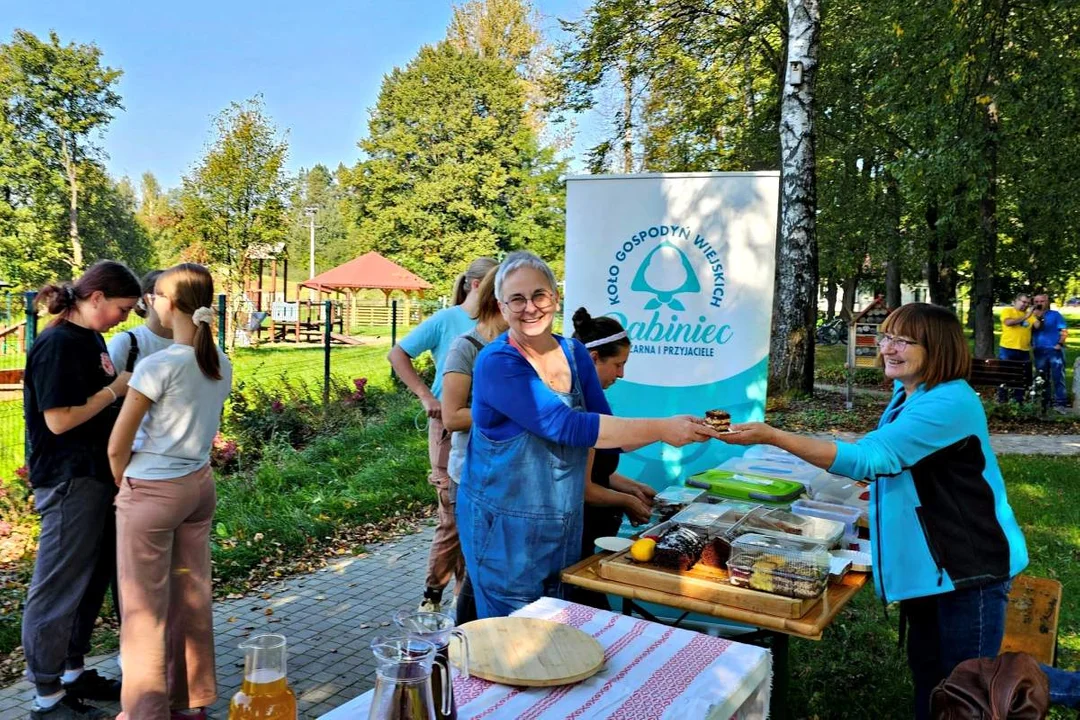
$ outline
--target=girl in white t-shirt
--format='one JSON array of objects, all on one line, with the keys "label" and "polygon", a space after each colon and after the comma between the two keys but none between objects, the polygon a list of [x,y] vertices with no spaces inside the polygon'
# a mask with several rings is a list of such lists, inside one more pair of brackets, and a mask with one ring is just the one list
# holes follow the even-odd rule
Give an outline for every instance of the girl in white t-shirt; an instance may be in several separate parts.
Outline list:
[{"label": "girl in white t-shirt", "polygon": [[208,271],[200,265],[182,264],[165,271],[157,280],[152,305],[163,326],[171,330],[176,344],[142,359],[130,380],[129,392],[108,444],[111,467],[120,490],[116,498],[118,563],[122,616],[121,653],[126,659],[121,702],[126,720],[157,720],[168,717],[202,717],[217,697],[212,624],[210,529],[216,503],[214,482],[209,463],[210,450],[231,385],[232,370],[228,359],[213,344],[213,281]]},{"label": "girl in white t-shirt", "polygon": [[163,270],[152,270],[144,275],[141,281],[141,295],[133,311],[139,316],[145,319],[144,323],[130,330],[116,333],[108,342],[108,353],[115,369],[133,372],[136,364],[142,359],[173,344],[173,335],[172,330],[163,326],[152,305],[153,292],[157,281]]}]

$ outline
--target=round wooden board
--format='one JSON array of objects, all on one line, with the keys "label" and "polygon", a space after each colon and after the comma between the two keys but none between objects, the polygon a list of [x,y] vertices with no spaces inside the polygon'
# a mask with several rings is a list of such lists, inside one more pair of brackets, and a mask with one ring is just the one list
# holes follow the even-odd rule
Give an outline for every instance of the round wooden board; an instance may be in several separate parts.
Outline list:
[{"label": "round wooden board", "polygon": [[[461,625],[468,638],[470,651],[469,674],[497,683],[514,686],[545,687],[572,684],[591,677],[604,666],[604,652],[602,646],[591,636],[575,628],[548,620],[516,617],[485,618]],[[451,655],[455,665],[459,665],[460,642],[451,642]]]}]

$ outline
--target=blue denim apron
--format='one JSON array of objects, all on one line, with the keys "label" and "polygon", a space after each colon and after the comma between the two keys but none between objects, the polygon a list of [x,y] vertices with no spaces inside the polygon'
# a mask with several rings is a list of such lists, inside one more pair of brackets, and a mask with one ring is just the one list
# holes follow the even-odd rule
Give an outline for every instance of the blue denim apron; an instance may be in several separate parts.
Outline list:
[{"label": "blue denim apron", "polygon": [[[494,441],[473,425],[458,495],[457,515],[459,535],[480,618],[505,616],[543,596],[561,596],[560,572],[580,559],[583,518],[584,488],[588,449],[555,444],[526,431],[504,441]],[[572,378],[571,393],[556,393],[567,406],[582,412],[586,407],[572,348],[561,338],[560,343],[569,361]]]}]

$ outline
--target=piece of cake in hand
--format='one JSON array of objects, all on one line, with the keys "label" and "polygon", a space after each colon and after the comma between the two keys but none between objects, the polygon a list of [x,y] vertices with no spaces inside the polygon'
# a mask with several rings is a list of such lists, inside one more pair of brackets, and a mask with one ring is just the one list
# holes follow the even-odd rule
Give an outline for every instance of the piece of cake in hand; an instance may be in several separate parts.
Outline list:
[{"label": "piece of cake in hand", "polygon": [[705,418],[705,423],[719,432],[726,432],[730,431],[731,421],[730,415],[727,411],[718,409],[706,411]]}]

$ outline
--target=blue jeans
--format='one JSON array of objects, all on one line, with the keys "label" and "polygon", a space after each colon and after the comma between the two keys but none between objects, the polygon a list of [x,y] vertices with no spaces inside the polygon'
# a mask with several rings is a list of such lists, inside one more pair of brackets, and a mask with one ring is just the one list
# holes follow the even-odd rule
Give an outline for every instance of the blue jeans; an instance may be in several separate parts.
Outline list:
[{"label": "blue jeans", "polygon": [[930,696],[934,687],[947,677],[958,664],[967,659],[997,656],[1004,634],[1008,592],[1011,580],[901,602],[901,612],[908,622],[908,663],[913,675],[915,690],[915,717],[919,720],[928,720],[930,716]]},{"label": "blue jeans", "polygon": [[1051,348],[1045,348],[1035,347],[1034,352],[1034,361],[1036,372],[1048,372],[1052,392],[1051,396],[1053,404],[1057,406],[1066,406],[1065,370],[1064,351]]},{"label": "blue jeans", "polygon": [[1062,670],[1044,665],[1039,666],[1047,676],[1049,683],[1051,704],[1060,705],[1071,708],[1080,708],[1080,672]]},{"label": "blue jeans", "polygon": [[[1030,351],[999,347],[998,360],[1004,360],[1031,363],[1031,356]],[[1015,401],[1019,403],[1024,401],[1024,396],[1027,388],[1019,388],[1013,390],[1012,396]],[[998,396],[998,401],[1003,403],[1006,399],[1006,394],[1003,390],[999,389]]]}]

